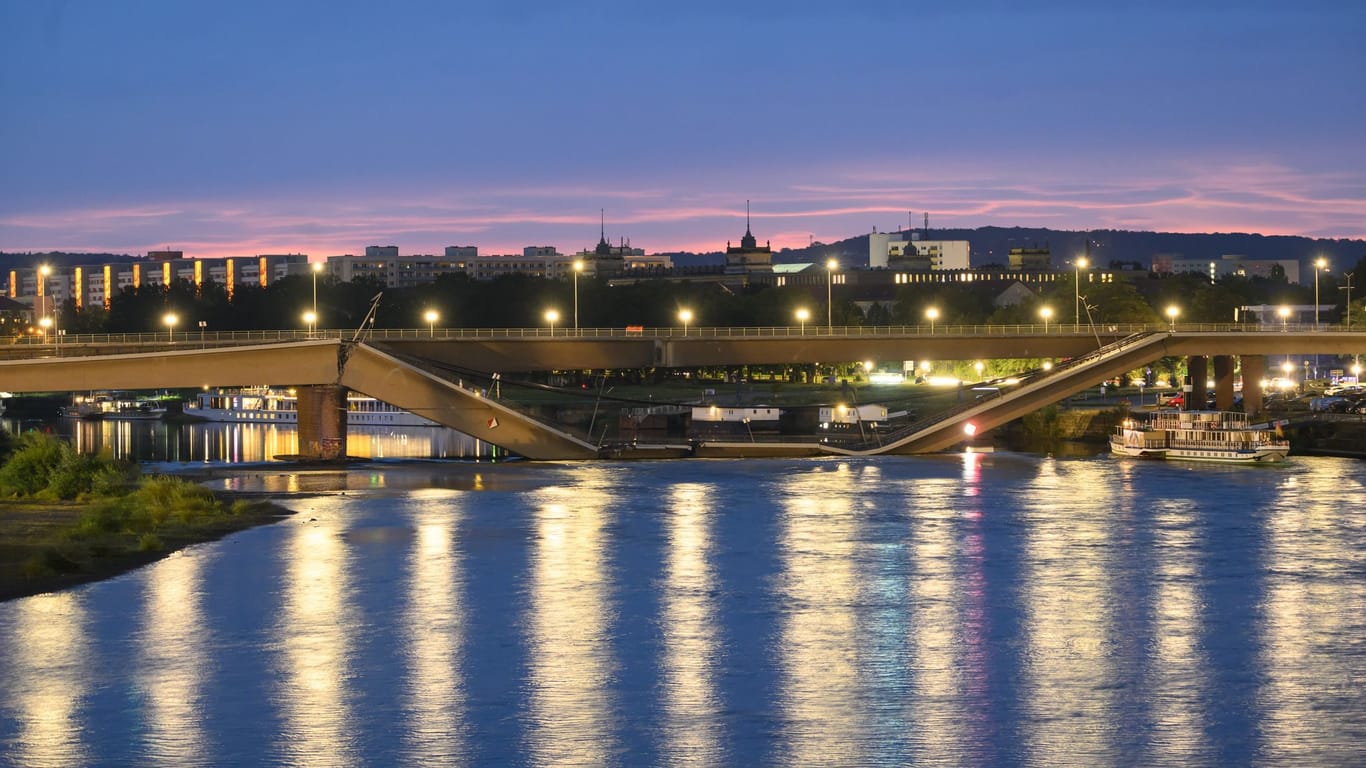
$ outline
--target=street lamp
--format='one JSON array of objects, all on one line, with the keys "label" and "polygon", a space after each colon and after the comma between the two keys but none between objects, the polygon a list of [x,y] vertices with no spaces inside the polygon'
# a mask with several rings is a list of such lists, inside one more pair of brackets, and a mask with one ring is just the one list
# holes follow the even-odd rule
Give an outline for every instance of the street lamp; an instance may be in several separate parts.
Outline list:
[{"label": "street lamp", "polygon": [[1175,305],[1169,305],[1165,311],[1166,314],[1169,318],[1169,324],[1170,322],[1169,330],[1174,333],[1174,326],[1176,318],[1180,315],[1180,308]]},{"label": "street lamp", "polygon": [[940,315],[939,310],[935,307],[930,307],[925,312],[926,318],[930,321],[931,329],[931,334],[933,334],[935,322]]},{"label": "street lamp", "polygon": [[1344,290],[1347,292],[1346,305],[1346,330],[1350,332],[1351,328],[1351,301],[1352,281],[1354,277],[1354,272],[1344,273],[1345,282],[1345,286],[1340,286],[1338,290]]},{"label": "street lamp", "polygon": [[804,335],[804,327],[810,316],[809,311],[805,308],[798,308],[795,313],[795,318],[799,321],[801,328],[801,335]]},{"label": "street lamp", "polygon": [[678,314],[678,319],[683,323],[683,335],[686,336],[688,331],[688,327],[693,318],[693,314],[691,310],[685,308],[680,310]]},{"label": "street lamp", "polygon": [[976,373],[978,381],[981,381],[984,368],[984,363],[980,361],[977,361],[974,366]]},{"label": "street lamp", "polygon": [[550,331],[550,335],[554,337],[554,327],[561,317],[556,309],[549,309],[544,314],[544,318],[549,325]]},{"label": "street lamp", "polygon": [[314,328],[317,321],[317,313],[310,311],[303,313],[302,318],[307,325],[310,339],[314,334]]},{"label": "street lamp", "polygon": [[574,328],[576,331],[579,327],[577,279],[578,275],[584,270],[584,263],[582,259],[573,261],[572,277],[573,285],[573,316]]},{"label": "street lamp", "polygon": [[[55,305],[48,289],[48,278],[52,272],[51,266],[47,264],[38,266],[39,281],[37,292],[43,299],[38,308],[44,315],[54,331],[55,344],[60,341],[55,332],[57,326]],[[47,315],[51,311],[51,316]]]},{"label": "street lamp", "polygon": [[173,344],[173,334],[175,325],[177,324],[179,319],[177,315],[172,312],[168,312],[163,316],[162,321],[168,328],[168,342]]},{"label": "street lamp", "polygon": [[1316,331],[1320,329],[1319,312],[1319,273],[1326,270],[1328,263],[1325,258],[1321,257],[1314,262],[1315,272],[1315,278],[1314,282],[1315,290],[1315,299],[1314,318]]},{"label": "street lamp", "polygon": [[838,270],[839,264],[833,257],[826,262],[827,276],[827,326],[828,332],[832,332],[833,327],[832,318],[832,293],[833,273]]},{"label": "street lamp", "polygon": [[1281,320],[1283,328],[1282,329],[1284,333],[1286,330],[1286,324],[1291,314],[1290,307],[1282,305],[1277,309],[1277,313]]},{"label": "street lamp", "polygon": [[39,325],[43,330],[43,343],[47,344],[47,335],[49,331],[53,327],[54,323],[53,318],[44,316],[39,321]]},{"label": "street lamp", "polygon": [[1079,257],[1074,262],[1074,323],[1079,329],[1081,305],[1080,307],[1079,281],[1079,271],[1088,268],[1089,262],[1085,257]]},{"label": "street lamp", "polygon": [[439,315],[434,309],[427,309],[422,318],[429,324],[429,335],[434,338],[434,324],[439,319]]},{"label": "street lamp", "polygon": [[1048,332],[1048,324],[1050,319],[1053,315],[1053,311],[1051,307],[1046,306],[1039,309],[1039,314],[1044,322],[1044,331],[1046,335]]},{"label": "street lamp", "polygon": [[317,280],[318,274],[323,270],[323,264],[320,262],[313,262],[310,266],[312,274],[313,302],[312,312],[317,315]]}]

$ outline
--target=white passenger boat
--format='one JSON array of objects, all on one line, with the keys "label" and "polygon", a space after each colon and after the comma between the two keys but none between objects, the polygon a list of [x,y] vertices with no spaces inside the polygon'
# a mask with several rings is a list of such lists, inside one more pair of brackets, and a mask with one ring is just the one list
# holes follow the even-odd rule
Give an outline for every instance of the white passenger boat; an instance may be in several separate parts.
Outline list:
[{"label": "white passenger boat", "polygon": [[[194,401],[184,404],[184,415],[214,422],[268,423],[293,424],[298,423],[297,396],[294,390],[258,387],[200,392]],[[369,426],[422,427],[441,426],[432,421],[371,397],[349,392],[347,399],[347,426]]]},{"label": "white passenger boat", "polygon": [[1275,462],[1284,459],[1290,448],[1288,440],[1279,436],[1271,425],[1250,425],[1245,414],[1219,411],[1159,411],[1146,420],[1126,418],[1110,438],[1111,452],[1124,456],[1199,461],[1235,463]]},{"label": "white passenger boat", "polygon": [[64,416],[89,420],[109,419],[114,420],[158,420],[165,416],[166,408],[160,401],[123,393],[98,392],[85,395],[78,394],[73,396],[71,405],[61,409]]}]

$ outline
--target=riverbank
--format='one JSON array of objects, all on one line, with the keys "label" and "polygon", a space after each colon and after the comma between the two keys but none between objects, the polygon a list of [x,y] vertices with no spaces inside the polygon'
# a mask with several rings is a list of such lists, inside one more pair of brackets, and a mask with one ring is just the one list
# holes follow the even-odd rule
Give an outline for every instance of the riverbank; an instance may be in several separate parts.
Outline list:
[{"label": "riverbank", "polygon": [[287,518],[293,511],[267,501],[240,499],[228,494],[213,494],[216,504],[154,520],[140,519],[136,525],[123,524],[93,502],[0,501],[0,601],[60,590],[119,575],[163,558],[190,545],[212,541],[232,533]]}]

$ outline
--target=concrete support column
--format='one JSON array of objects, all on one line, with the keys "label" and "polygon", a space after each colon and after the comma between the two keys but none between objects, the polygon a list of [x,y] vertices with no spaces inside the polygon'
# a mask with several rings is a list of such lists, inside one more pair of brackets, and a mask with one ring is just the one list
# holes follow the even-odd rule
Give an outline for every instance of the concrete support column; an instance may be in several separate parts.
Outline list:
[{"label": "concrete support column", "polygon": [[1215,383],[1215,406],[1217,410],[1228,411],[1232,409],[1234,398],[1234,361],[1232,357],[1227,355],[1218,355],[1213,357],[1213,376]]},{"label": "concrete support column", "polygon": [[337,385],[318,385],[297,388],[299,459],[304,460],[343,460],[347,454],[347,388]]},{"label": "concrete support column", "polygon": [[1266,358],[1261,356],[1248,355],[1240,357],[1240,361],[1243,385],[1243,400],[1245,412],[1250,415],[1261,413],[1264,394],[1262,388],[1262,382],[1266,377]]},{"label": "concrete support column", "polygon": [[1188,361],[1188,374],[1191,380],[1192,388],[1185,401],[1185,410],[1201,410],[1205,408],[1208,392],[1207,382],[1208,378],[1208,358],[1204,356],[1189,356]]}]

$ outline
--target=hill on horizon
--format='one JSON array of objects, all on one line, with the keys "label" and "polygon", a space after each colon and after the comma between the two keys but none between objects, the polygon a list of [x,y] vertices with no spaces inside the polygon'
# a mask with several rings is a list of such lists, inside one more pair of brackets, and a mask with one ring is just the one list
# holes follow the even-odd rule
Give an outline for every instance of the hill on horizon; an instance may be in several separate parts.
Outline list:
[{"label": "hill on horizon", "polygon": [[[1297,259],[1306,272],[1311,261],[1320,256],[1327,258],[1335,271],[1348,271],[1366,256],[1366,240],[1317,238],[1243,233],[1175,233],[1117,230],[1070,231],[1041,228],[985,226],[973,229],[931,229],[921,235],[923,240],[968,240],[971,244],[970,266],[981,267],[990,264],[1006,264],[1009,250],[1016,247],[1050,247],[1054,266],[1064,265],[1086,252],[1086,242],[1090,239],[1090,257],[1093,263],[1104,266],[1130,264],[1150,269],[1154,255],[1171,253],[1175,258],[1217,260],[1226,255],[1239,255],[1252,259]],[[775,251],[774,263],[804,263],[836,258],[842,263],[855,266],[868,266],[868,238],[865,234],[826,244],[819,243],[803,248]],[[704,254],[680,253],[668,254],[680,265],[718,264],[724,260],[724,253],[717,251]]]}]

